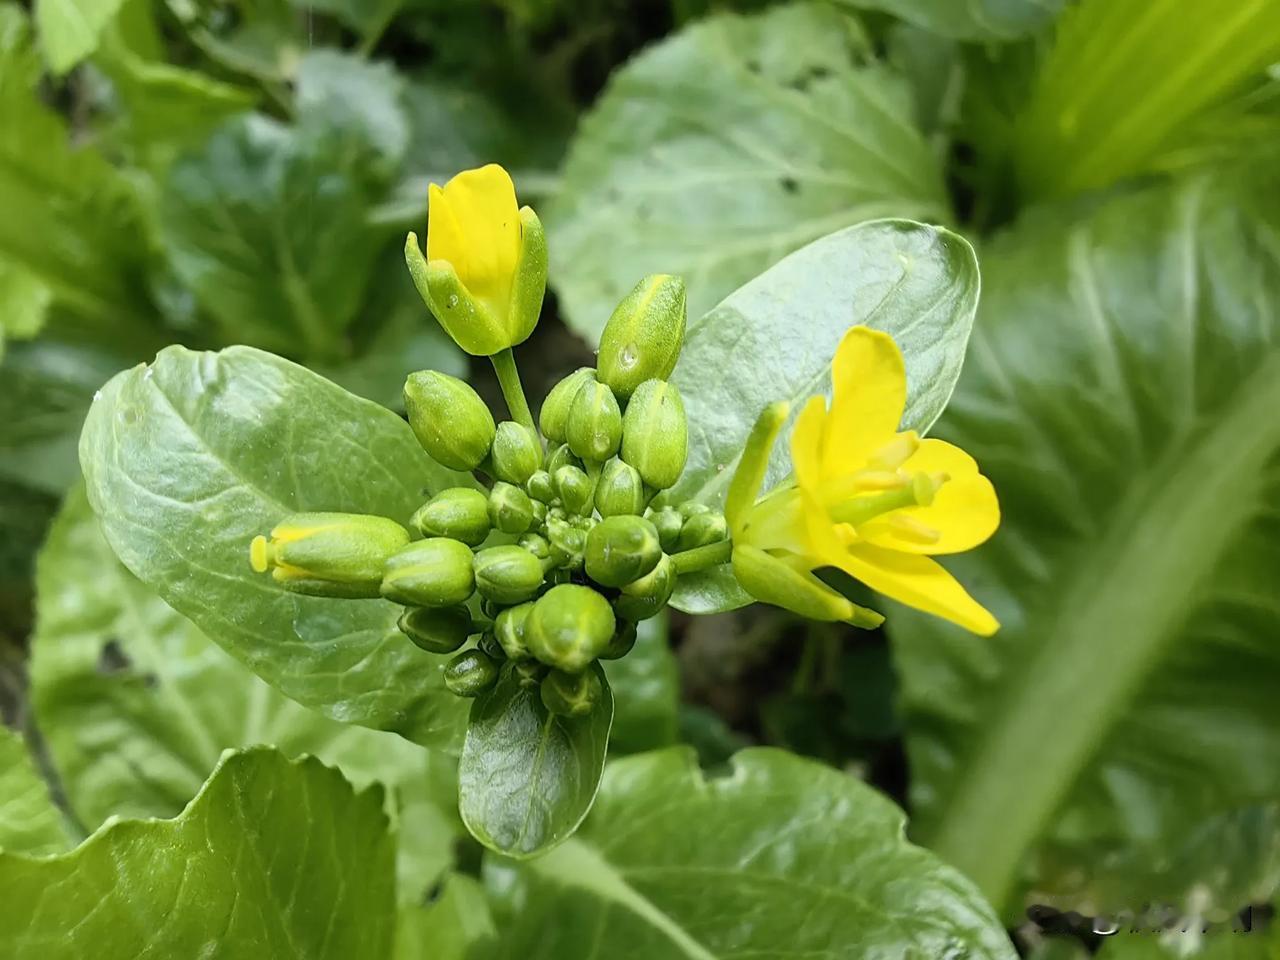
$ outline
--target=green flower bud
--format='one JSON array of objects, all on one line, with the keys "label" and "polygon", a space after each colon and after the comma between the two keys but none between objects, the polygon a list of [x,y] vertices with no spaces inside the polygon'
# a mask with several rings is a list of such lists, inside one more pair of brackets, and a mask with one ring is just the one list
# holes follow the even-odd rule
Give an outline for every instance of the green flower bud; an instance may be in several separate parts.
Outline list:
[{"label": "green flower bud", "polygon": [[623,422],[622,459],[637,469],[645,483],[660,490],[673,486],[679,478],[686,464],[688,448],[688,428],[683,402],[676,387],[670,383],[657,379],[646,381],[640,385],[630,399]]},{"label": "green flower bud", "polygon": [[541,527],[545,521],[547,515],[548,509],[547,505],[541,501],[531,500],[533,519],[533,526],[537,527]]},{"label": "green flower bud", "polygon": [[633,514],[638,515],[643,512],[646,498],[643,481],[635,468],[614,457],[605,463],[596,485],[594,498],[596,510],[604,517]]},{"label": "green flower bud", "polygon": [[493,622],[506,607],[502,604],[491,600],[487,598],[482,597],[480,601],[480,608],[482,615]]},{"label": "green flower bud", "polygon": [[470,546],[478,546],[488,537],[491,528],[488,513],[488,501],[484,492],[473,488],[457,487],[441,491],[415,512],[409,523],[425,537],[446,537],[458,540]]},{"label": "green flower bud", "polygon": [[444,608],[409,608],[399,618],[398,627],[415,645],[428,652],[438,654],[452,653],[461,647],[474,629],[470,611],[464,606],[458,605]]},{"label": "green flower bud", "polygon": [[434,371],[420,371],[409,375],[403,390],[410,425],[421,445],[432,458],[443,466],[460,471],[474,470],[489,453],[496,429],[492,415],[479,396],[468,384],[456,378]]},{"label": "green flower bud", "polygon": [[476,697],[493,686],[497,679],[499,671],[498,664],[483,652],[477,649],[472,649],[460,653],[447,664],[444,670],[444,685],[454,694],[461,697]]},{"label": "green flower bud", "polygon": [[686,322],[686,300],[685,285],[682,278],[668,275],[652,275],[642,279],[614,311],[601,336],[598,360],[598,378],[622,398],[628,398],[646,379],[667,379],[675,367],[684,337]]},{"label": "green flower bud", "polygon": [[521,537],[518,542],[521,547],[527,550],[541,561],[550,558],[550,543],[545,537],[537,533],[531,532]]},{"label": "green flower bud", "polygon": [[581,514],[590,510],[592,498],[593,487],[590,479],[584,471],[574,466],[562,466],[552,476],[564,508],[571,514]]},{"label": "green flower bud", "polygon": [[566,441],[569,409],[574,397],[583,384],[595,380],[595,369],[587,367],[582,367],[565,377],[552,388],[543,402],[539,417],[539,425],[544,436],[554,443],[562,444]]},{"label": "green flower bud", "polygon": [[529,659],[511,663],[510,667],[512,675],[521,689],[531,689],[539,685],[548,672],[549,668],[535,660]]},{"label": "green flower bud", "polygon": [[680,534],[678,545],[680,552],[723,541],[728,537],[728,529],[726,520],[721,514],[713,512],[697,513],[685,521]]},{"label": "green flower bud", "polygon": [[496,529],[508,534],[520,534],[529,529],[534,519],[532,502],[526,493],[519,487],[499,480],[494,485],[489,495],[487,503],[489,520]]},{"label": "green flower bud", "polygon": [[528,551],[514,544],[485,548],[474,555],[475,584],[478,591],[483,597],[500,604],[517,604],[533,597],[543,582],[542,563]]},{"label": "green flower bud", "polygon": [[594,670],[587,670],[576,674],[552,669],[541,682],[540,696],[544,705],[551,713],[563,716],[585,716],[600,699],[602,691],[600,681]]},{"label": "green flower bud", "polygon": [[569,518],[570,525],[584,532],[584,534],[588,533],[600,522],[595,517],[588,515],[577,515]]},{"label": "green flower bud", "polygon": [[250,565],[257,574],[271,571],[272,579],[289,591],[314,596],[353,598],[375,598],[379,596],[383,568],[388,558],[409,543],[409,534],[401,525],[390,519],[370,515],[335,513],[299,513],[286,518],[272,529],[269,537],[258,535],[250,543]]},{"label": "green flower bud", "polygon": [[494,624],[494,633],[506,657],[514,661],[527,659],[531,656],[524,635],[527,618],[533,607],[533,602],[527,602],[519,605],[507,608],[500,612]]},{"label": "green flower bud", "polygon": [[543,504],[549,504],[556,498],[557,493],[550,474],[545,470],[539,469],[533,473],[525,483],[525,489],[532,499]]},{"label": "green flower bud", "polygon": [[586,539],[586,532],[562,520],[549,518],[547,525],[547,534],[551,547],[551,559],[555,566],[568,570],[580,569],[583,563]]},{"label": "green flower bud", "polygon": [[618,402],[612,391],[604,383],[588,382],[582,385],[570,406],[567,428],[567,442],[573,453],[584,460],[603,461],[617,453],[623,434],[623,418]]},{"label": "green flower bud", "polygon": [[582,470],[583,462],[575,456],[567,444],[562,444],[549,450],[545,463],[545,468],[554,480],[555,473],[563,466],[573,466]]},{"label": "green flower bud", "polygon": [[683,519],[687,519],[699,514],[703,514],[711,512],[711,508],[705,504],[694,500],[686,500],[678,505],[677,510]]},{"label": "green flower bud", "polygon": [[486,631],[481,637],[477,645],[478,649],[496,663],[500,663],[507,658],[504,650],[495,634],[491,631]]},{"label": "green flower bud", "polygon": [[504,421],[497,426],[490,454],[494,475],[500,480],[517,485],[523,485],[539,467],[542,459],[542,452],[538,439],[528,427],[513,421]]},{"label": "green flower bud", "polygon": [[627,655],[635,645],[638,635],[636,622],[627,620],[618,621],[614,634],[609,643],[599,656],[599,660],[617,660]]},{"label": "green flower bud", "polygon": [[663,555],[657,531],[649,521],[637,516],[614,516],[601,521],[587,535],[584,562],[587,575],[598,584],[610,587],[620,587],[644,576],[654,569]]},{"label": "green flower bud", "polygon": [[648,574],[624,586],[614,604],[615,611],[620,618],[631,621],[641,621],[655,616],[665,608],[676,586],[677,573],[674,564],[669,556],[663,554],[658,563]]},{"label": "green flower bud", "polygon": [[661,544],[664,551],[670,553],[676,550],[685,519],[675,507],[667,506],[653,513],[648,517],[658,531]]},{"label": "green flower bud", "polygon": [[525,623],[525,641],[535,657],[547,665],[569,672],[578,672],[587,667],[607,645],[614,633],[615,618],[608,601],[593,589],[575,584],[562,584],[553,587],[536,602]]},{"label": "green flower bud", "polygon": [[387,560],[381,583],[381,594],[384,598],[408,605],[426,607],[444,607],[464,603],[475,590],[471,550],[466,544],[454,539],[438,537],[417,541],[406,546]]}]

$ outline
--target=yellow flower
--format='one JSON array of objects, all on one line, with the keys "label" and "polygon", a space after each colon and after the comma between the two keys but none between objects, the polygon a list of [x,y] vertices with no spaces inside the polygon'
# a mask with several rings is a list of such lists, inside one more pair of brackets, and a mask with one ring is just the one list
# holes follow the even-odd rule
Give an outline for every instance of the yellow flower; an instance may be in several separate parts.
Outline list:
[{"label": "yellow flower", "polygon": [[[967,551],[988,539],[999,525],[999,506],[993,487],[970,456],[950,443],[898,430],[907,397],[903,358],[890,335],[856,326],[842,340],[832,363],[833,399],[829,410],[823,397],[811,398],[796,419],[791,444],[794,481],[751,504],[764,472],[763,463],[751,466],[741,485],[736,475],[726,509],[733,531],[735,572],[751,594],[811,617],[874,625],[879,616],[854,606],[812,574],[814,568],[836,567],[882,594],[983,635],[995,633],[999,623],[931,556]],[[775,407],[766,412],[751,441],[767,450],[785,418],[785,408]]]},{"label": "yellow flower", "polygon": [[546,243],[540,222],[530,207],[518,208],[512,179],[500,165],[493,164],[461,172],[442,187],[432,183],[429,188],[427,251],[424,259],[414,232],[407,236],[405,257],[419,293],[442,326],[463,349],[476,356],[490,356],[524,341],[532,332],[538,320],[546,284]]}]

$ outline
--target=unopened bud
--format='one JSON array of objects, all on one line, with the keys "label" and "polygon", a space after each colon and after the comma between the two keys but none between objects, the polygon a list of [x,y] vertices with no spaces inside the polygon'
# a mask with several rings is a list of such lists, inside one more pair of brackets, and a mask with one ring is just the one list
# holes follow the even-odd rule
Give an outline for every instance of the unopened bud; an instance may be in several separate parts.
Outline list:
[{"label": "unopened bud", "polygon": [[401,525],[390,519],[371,515],[332,513],[298,513],[287,518],[272,529],[269,537],[258,536],[250,543],[250,562],[254,572],[265,573],[270,570],[274,581],[292,592],[315,596],[351,598],[378,598],[383,568],[388,558],[409,542],[409,534]]},{"label": "unopened bud", "polygon": [[525,640],[530,650],[537,659],[549,666],[569,672],[578,672],[586,668],[608,644],[614,633],[615,619],[608,601],[597,592],[585,586],[573,584],[562,584],[553,587],[537,600],[525,623]]},{"label": "unopened bud", "polygon": [[542,563],[528,551],[514,544],[485,548],[474,555],[475,587],[482,596],[498,604],[516,604],[534,597],[543,580]]},{"label": "unopened bud", "polygon": [[571,403],[567,426],[567,442],[573,453],[584,460],[603,461],[617,453],[623,434],[623,418],[618,402],[609,386],[595,382],[586,382],[581,387]]},{"label": "unopened bud", "polygon": [[494,484],[487,501],[488,518],[493,527],[507,534],[520,534],[529,529],[534,519],[532,502],[523,489],[510,483],[499,481]]},{"label": "unopened bud", "polygon": [[459,605],[443,608],[409,608],[398,619],[398,627],[415,645],[428,652],[438,654],[452,653],[461,647],[474,629],[471,614],[465,606]]},{"label": "unopened bud", "polygon": [[462,697],[476,697],[493,686],[497,679],[499,671],[498,663],[478,649],[470,649],[459,654],[447,664],[444,670],[444,680],[446,688],[456,695]]},{"label": "unopened bud", "polygon": [[524,637],[525,624],[534,602],[528,602],[501,610],[494,623],[494,633],[506,656],[513,661],[528,659],[531,655]]},{"label": "unopened bud", "polygon": [[558,469],[552,476],[564,508],[571,514],[581,514],[590,510],[593,489],[591,480],[583,470],[573,466],[565,466]]},{"label": "unopened bud", "polygon": [[486,631],[481,637],[477,645],[478,649],[496,663],[500,663],[507,659],[505,651],[492,631]]},{"label": "unopened bud", "polygon": [[674,369],[682,346],[686,323],[686,297],[684,281],[679,277],[668,275],[653,275],[643,279],[616,308],[601,334],[598,361],[598,378],[622,398],[630,397],[643,381],[655,378],[666,379]]},{"label": "unopened bud", "polygon": [[637,516],[614,516],[601,521],[587,535],[584,559],[585,571],[590,578],[602,586],[619,587],[637,580],[652,571],[663,555],[657,531],[649,521]]},{"label": "unopened bud", "polygon": [[527,659],[513,662],[510,667],[512,677],[521,689],[532,689],[540,685],[543,678],[547,675],[549,668],[534,659]]},{"label": "unopened bud", "polygon": [[663,551],[670,553],[677,549],[679,538],[685,519],[675,507],[666,506],[651,514],[648,518],[654,525],[658,532]]},{"label": "unopened bud", "polygon": [[547,525],[547,534],[551,547],[551,559],[555,566],[567,570],[579,569],[583,565],[586,537],[586,533],[563,520],[549,519]]},{"label": "unopened bud", "polygon": [[688,446],[687,420],[683,403],[677,388],[667,381],[654,379],[646,381],[637,388],[628,404],[623,422],[622,459],[637,469],[645,483],[660,490],[674,486],[686,465]]},{"label": "unopened bud", "polygon": [[472,569],[472,551],[466,544],[454,539],[438,537],[417,541],[406,546],[388,559],[382,579],[381,594],[384,598],[408,605],[426,607],[444,607],[464,603],[474,592],[475,584]]},{"label": "unopened bud", "polygon": [[685,521],[679,537],[678,547],[680,551],[688,550],[722,541],[728,537],[728,529],[726,520],[721,514],[709,511],[704,513],[697,513]]},{"label": "unopened bud", "polygon": [[[627,655],[635,645],[638,635],[636,621],[623,619],[617,622],[615,632],[609,643],[599,656],[599,660],[617,660]],[[615,606],[615,613],[620,613]]]},{"label": "unopened bud", "polygon": [[583,465],[582,461],[574,455],[568,444],[561,444],[549,449],[544,462],[546,469],[553,479],[558,470],[565,466],[573,466],[582,470]]},{"label": "unopened bud", "polygon": [[557,494],[550,474],[546,470],[538,469],[528,479],[525,484],[526,491],[533,500],[545,504],[549,504],[556,498]]},{"label": "unopened bud", "polygon": [[605,463],[596,484],[594,499],[596,510],[604,517],[619,515],[637,515],[643,512],[646,496],[643,481],[635,468],[614,457]]},{"label": "unopened bud", "polygon": [[583,367],[566,376],[553,387],[543,402],[539,418],[539,425],[544,436],[555,443],[564,443],[566,439],[569,408],[581,385],[595,379],[595,369],[587,367]]},{"label": "unopened bud", "polygon": [[600,681],[594,670],[585,670],[577,674],[552,669],[541,682],[540,696],[546,709],[556,715],[575,717],[587,715],[600,699],[602,690]]},{"label": "unopened bud", "polygon": [[540,560],[547,560],[550,556],[550,543],[545,537],[537,533],[528,532],[519,539],[518,544]]},{"label": "unopened bud", "polygon": [[623,586],[614,606],[617,615],[625,620],[640,621],[654,617],[665,608],[674,591],[677,577],[675,567],[669,556],[663,554],[658,563],[648,574]]},{"label": "unopened bud", "polygon": [[488,512],[488,500],[483,492],[474,488],[457,487],[443,490],[417,510],[411,519],[411,525],[425,537],[446,537],[458,540],[470,546],[477,546],[485,540],[491,528]]},{"label": "unopened bud", "polygon": [[474,470],[489,453],[496,429],[492,415],[477,393],[462,380],[434,371],[420,371],[409,375],[403,390],[410,425],[421,445],[432,458],[443,466],[460,471]]},{"label": "unopened bud", "polygon": [[542,452],[537,438],[528,427],[513,421],[504,421],[497,426],[490,453],[494,476],[501,480],[518,486],[525,484],[541,464]]}]

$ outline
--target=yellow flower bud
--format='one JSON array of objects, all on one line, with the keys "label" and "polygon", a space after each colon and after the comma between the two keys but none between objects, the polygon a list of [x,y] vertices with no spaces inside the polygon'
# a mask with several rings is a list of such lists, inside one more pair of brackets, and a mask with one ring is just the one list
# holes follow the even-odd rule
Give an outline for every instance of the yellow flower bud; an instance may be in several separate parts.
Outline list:
[{"label": "yellow flower bud", "polygon": [[409,534],[401,525],[387,518],[368,515],[336,513],[298,513],[274,526],[269,537],[258,536],[250,543],[250,562],[254,572],[265,573],[270,570],[274,581],[292,592],[316,596],[354,598],[378,598],[384,566],[388,559],[409,542]]}]

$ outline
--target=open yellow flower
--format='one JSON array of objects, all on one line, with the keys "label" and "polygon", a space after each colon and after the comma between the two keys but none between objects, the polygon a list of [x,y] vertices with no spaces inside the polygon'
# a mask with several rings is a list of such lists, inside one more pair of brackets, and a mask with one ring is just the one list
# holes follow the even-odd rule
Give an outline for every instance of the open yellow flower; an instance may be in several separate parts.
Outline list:
[{"label": "open yellow flower", "polygon": [[524,341],[535,329],[545,291],[547,262],[545,239],[540,221],[529,207],[517,208],[514,185],[506,170],[494,163],[457,174],[442,187],[432,183],[429,188],[427,251],[424,259],[416,234],[409,233],[405,248],[406,260],[418,290],[441,325],[464,350],[476,356],[490,356]]},{"label": "open yellow flower", "polygon": [[[823,397],[811,397],[796,420],[791,441],[794,481],[751,504],[765,471],[757,455],[745,455],[725,506],[734,539],[733,567],[744,587],[756,597],[814,618],[874,625],[880,616],[851,604],[812,574],[819,567],[836,567],[882,594],[983,635],[995,633],[999,623],[931,556],[966,551],[988,539],[999,525],[999,506],[994,489],[970,456],[952,444],[897,430],[907,401],[903,358],[890,335],[856,326],[842,340],[832,363],[833,399],[829,410]],[[786,416],[781,405],[766,410],[749,445],[767,451]]]}]

